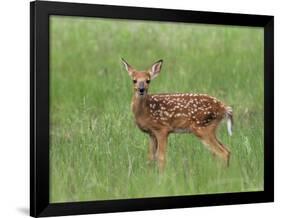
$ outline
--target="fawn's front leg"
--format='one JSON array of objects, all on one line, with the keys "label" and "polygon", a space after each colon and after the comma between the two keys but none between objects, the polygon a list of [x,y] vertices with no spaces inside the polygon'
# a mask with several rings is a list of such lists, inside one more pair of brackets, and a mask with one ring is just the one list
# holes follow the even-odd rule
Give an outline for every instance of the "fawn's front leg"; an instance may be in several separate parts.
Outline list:
[{"label": "fawn's front leg", "polygon": [[149,141],[148,156],[148,164],[151,165],[156,159],[157,144],[157,140],[155,136],[153,134],[149,134]]},{"label": "fawn's front leg", "polygon": [[164,171],[165,163],[165,156],[167,141],[168,133],[166,132],[157,132],[159,133],[155,134],[157,139],[157,147],[156,156],[158,163],[159,171],[162,173]]}]

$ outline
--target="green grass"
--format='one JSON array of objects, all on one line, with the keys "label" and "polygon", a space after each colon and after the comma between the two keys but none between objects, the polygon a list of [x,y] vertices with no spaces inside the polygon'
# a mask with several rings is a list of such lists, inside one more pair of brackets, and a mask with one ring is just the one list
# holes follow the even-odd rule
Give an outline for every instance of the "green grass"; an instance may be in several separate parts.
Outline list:
[{"label": "green grass", "polygon": [[[263,28],[257,28],[208,25],[110,20],[51,16],[50,70],[51,88],[50,94],[51,110],[50,124],[51,128],[50,173],[50,202],[64,202],[180,195],[193,195],[197,194],[254,191],[263,190],[264,167],[263,162],[263,135],[264,129],[263,118]],[[193,135],[170,134],[167,155],[167,166],[163,175],[159,175],[155,167],[149,172],[147,164],[148,137],[135,126],[130,106],[132,91],[132,82],[120,62],[121,56],[138,69],[146,69],[157,59],[165,59],[161,74],[150,84],[150,92],[192,92],[207,93],[220,99],[233,107],[235,123],[233,137],[228,136],[225,122],[222,123],[218,132],[219,137],[230,149],[232,153],[230,167],[226,169],[218,160],[214,159],[207,149]]]}]

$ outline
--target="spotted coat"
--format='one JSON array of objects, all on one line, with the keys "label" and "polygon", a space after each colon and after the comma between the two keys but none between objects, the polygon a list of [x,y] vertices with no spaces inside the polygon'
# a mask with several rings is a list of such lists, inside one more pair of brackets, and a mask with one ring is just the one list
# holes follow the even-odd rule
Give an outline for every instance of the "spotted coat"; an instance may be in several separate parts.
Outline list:
[{"label": "spotted coat", "polygon": [[150,118],[154,121],[162,123],[162,125],[166,126],[173,132],[181,132],[190,131],[194,128],[203,128],[211,124],[215,120],[220,120],[224,118],[226,110],[226,106],[222,102],[215,98],[204,94],[198,94],[188,93],[182,94],[163,94],[147,95],[146,104],[146,108],[148,108],[148,113]]}]

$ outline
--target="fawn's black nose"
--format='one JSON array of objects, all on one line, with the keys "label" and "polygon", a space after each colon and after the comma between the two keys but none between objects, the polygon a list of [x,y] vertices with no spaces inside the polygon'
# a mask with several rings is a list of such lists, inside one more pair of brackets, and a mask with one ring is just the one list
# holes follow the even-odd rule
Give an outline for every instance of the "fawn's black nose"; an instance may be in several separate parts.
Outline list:
[{"label": "fawn's black nose", "polygon": [[144,88],[140,88],[139,91],[142,95],[143,94],[145,90]]}]

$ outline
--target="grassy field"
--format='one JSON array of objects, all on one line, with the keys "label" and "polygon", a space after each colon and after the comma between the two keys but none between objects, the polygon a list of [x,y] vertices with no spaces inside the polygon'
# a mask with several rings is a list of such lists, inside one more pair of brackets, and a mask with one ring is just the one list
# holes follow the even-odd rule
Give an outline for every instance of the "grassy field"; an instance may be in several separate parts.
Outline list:
[{"label": "grassy field", "polygon": [[[263,133],[264,129],[263,120],[263,28],[231,27],[214,25],[180,24],[149,22],[135,22],[84,18],[51,17],[50,84],[51,115],[50,120],[51,132],[50,169],[50,202],[64,202],[161,196],[253,191],[263,190],[263,176],[264,172],[263,159]],[[120,61],[121,56],[138,69],[146,69],[157,59],[165,59],[161,74],[151,83],[150,93],[165,92],[192,92],[207,93],[220,99],[233,107],[235,123],[233,137],[228,136],[225,122],[222,123],[218,132],[219,137],[230,149],[232,153],[230,167],[226,168],[210,154],[200,142],[192,135],[172,134],[169,138],[166,169],[164,175],[159,175],[156,168],[149,171],[146,163],[147,159],[148,137],[135,126],[130,106],[132,91],[132,83]]]}]

